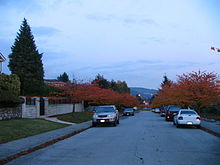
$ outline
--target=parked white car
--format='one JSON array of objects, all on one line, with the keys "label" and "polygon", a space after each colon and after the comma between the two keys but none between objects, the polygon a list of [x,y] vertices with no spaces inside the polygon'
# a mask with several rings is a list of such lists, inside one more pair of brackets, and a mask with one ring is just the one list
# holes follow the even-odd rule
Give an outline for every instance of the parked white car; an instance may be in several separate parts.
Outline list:
[{"label": "parked white car", "polygon": [[154,110],[155,113],[160,113],[160,109],[159,108],[155,108],[155,112]]},{"label": "parked white car", "polygon": [[175,114],[174,118],[173,123],[178,129],[181,126],[197,126],[195,127],[200,128],[201,120],[200,116],[199,116],[195,110],[184,109],[180,109],[178,113],[176,114]]}]

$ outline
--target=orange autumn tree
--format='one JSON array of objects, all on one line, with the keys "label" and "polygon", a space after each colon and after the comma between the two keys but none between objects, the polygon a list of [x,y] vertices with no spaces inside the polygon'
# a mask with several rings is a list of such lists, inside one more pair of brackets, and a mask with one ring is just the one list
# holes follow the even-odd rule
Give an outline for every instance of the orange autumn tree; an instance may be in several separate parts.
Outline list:
[{"label": "orange autumn tree", "polygon": [[172,105],[176,104],[173,102],[176,101],[172,99],[173,97],[173,92],[172,92],[174,87],[174,83],[171,84],[173,85],[163,85],[163,87],[159,90],[158,91],[156,95],[155,96],[155,97],[152,102],[152,107],[160,107],[164,105]]},{"label": "orange autumn tree", "polygon": [[188,74],[184,74],[180,76],[178,76],[178,80],[177,83],[178,85],[176,90],[177,94],[181,99],[180,100],[186,106],[187,106],[191,107],[195,109],[200,113],[201,108],[203,107],[212,106],[220,97],[220,90],[215,83],[217,76],[216,74],[212,73],[197,71],[199,72],[193,72]]},{"label": "orange autumn tree", "polygon": [[173,94],[173,89],[175,85],[176,84],[172,81],[168,79],[166,75],[163,76],[164,79],[162,83],[161,82],[161,87],[158,91],[154,97],[153,102],[152,100],[152,105],[150,106],[157,108],[155,107],[160,107],[164,105],[171,105],[175,104],[173,98],[172,100]]},{"label": "orange autumn tree", "polygon": [[83,83],[85,84],[75,84],[59,87],[59,89],[62,89],[62,92],[58,93],[53,93],[55,94],[59,96],[59,95],[67,97],[73,103],[79,102],[81,101],[85,101],[90,105],[106,105],[113,104],[119,107],[133,107],[138,105],[138,102],[136,98],[132,96],[128,93],[119,93],[110,89],[99,88],[97,84]]},{"label": "orange autumn tree", "polygon": [[185,108],[189,107],[195,109],[200,113],[201,108],[204,107],[211,106],[219,100],[220,94],[220,89],[216,86],[215,81],[217,77],[216,75],[217,74],[198,71],[199,72],[194,72],[178,76],[178,79],[176,83],[172,83],[172,85],[168,86],[165,85],[157,94],[157,95],[153,101],[153,105],[161,106],[162,105],[169,105],[173,104],[176,105],[180,105]]}]

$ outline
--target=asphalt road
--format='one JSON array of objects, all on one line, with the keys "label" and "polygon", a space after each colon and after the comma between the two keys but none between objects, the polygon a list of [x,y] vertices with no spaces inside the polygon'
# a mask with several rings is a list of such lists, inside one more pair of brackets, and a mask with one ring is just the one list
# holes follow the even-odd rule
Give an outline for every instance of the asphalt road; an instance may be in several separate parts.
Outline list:
[{"label": "asphalt road", "polygon": [[172,125],[172,122],[165,122],[163,118],[158,115],[151,112],[142,112],[132,117],[127,117],[121,120],[119,125],[116,127],[98,127],[89,129],[77,135],[57,143],[53,145],[24,156],[14,160],[7,164],[26,165],[103,165],[183,165],[220,165],[220,139],[199,129],[193,128],[179,128],[179,129]]}]

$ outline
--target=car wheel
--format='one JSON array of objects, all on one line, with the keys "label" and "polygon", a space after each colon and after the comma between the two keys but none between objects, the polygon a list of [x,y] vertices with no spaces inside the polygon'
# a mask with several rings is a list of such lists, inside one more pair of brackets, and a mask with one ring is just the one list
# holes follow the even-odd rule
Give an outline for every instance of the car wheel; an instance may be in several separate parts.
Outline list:
[{"label": "car wheel", "polygon": [[177,122],[176,124],[176,128],[180,128],[180,126]]},{"label": "car wheel", "polygon": [[114,127],[117,126],[117,122],[116,120],[113,124]]},{"label": "car wheel", "polygon": [[98,125],[96,123],[92,123],[92,127],[96,127]]}]

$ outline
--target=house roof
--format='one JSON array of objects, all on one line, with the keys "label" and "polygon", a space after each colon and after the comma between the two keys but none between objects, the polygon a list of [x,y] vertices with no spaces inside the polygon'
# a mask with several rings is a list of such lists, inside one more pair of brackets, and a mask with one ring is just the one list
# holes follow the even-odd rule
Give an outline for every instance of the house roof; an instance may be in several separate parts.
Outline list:
[{"label": "house roof", "polygon": [[56,82],[61,82],[56,79],[44,79],[45,82],[53,82],[51,83]]},{"label": "house roof", "polygon": [[0,62],[2,62],[6,60],[6,59],[0,52]]},{"label": "house roof", "polygon": [[60,80],[54,79],[44,79],[44,82],[50,86],[59,87],[65,86],[67,83],[59,81]]}]

